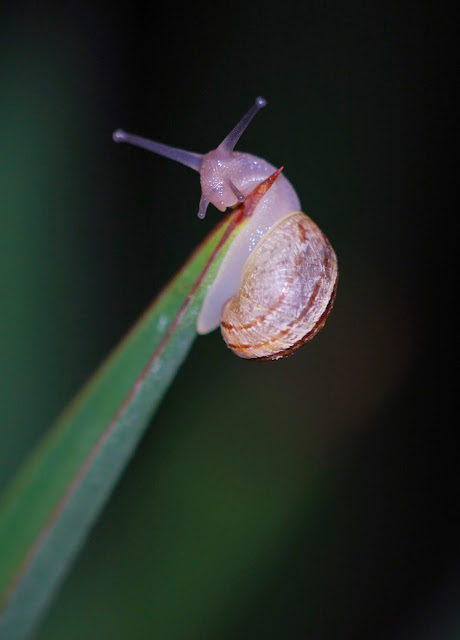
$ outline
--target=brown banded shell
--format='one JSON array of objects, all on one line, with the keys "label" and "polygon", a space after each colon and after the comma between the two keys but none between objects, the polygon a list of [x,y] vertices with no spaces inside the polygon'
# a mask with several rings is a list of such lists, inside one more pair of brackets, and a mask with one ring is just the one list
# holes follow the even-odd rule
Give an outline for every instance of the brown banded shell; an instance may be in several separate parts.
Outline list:
[{"label": "brown banded shell", "polygon": [[247,259],[242,275],[241,285],[238,293],[226,303],[222,316],[221,329],[223,337],[229,348],[242,358],[261,359],[277,359],[288,355],[314,337],[324,325],[333,305],[338,277],[337,259],[334,250],[325,236],[315,223],[302,212],[293,212],[280,219],[261,239]]}]

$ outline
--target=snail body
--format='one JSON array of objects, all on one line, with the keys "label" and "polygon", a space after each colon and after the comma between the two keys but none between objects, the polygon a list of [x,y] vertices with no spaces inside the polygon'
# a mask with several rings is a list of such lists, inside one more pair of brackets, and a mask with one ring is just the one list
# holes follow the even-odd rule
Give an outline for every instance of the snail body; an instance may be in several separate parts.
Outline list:
[{"label": "snail body", "polygon": [[[314,222],[300,210],[300,203],[292,183],[281,173],[262,198],[232,243],[206,296],[197,323],[197,333],[205,334],[220,326],[226,344],[240,357],[266,360],[279,358],[288,355],[312,338],[324,325],[334,302],[338,273],[336,255],[328,240]],[[198,218],[204,218],[209,202],[221,210],[243,203],[259,184],[271,176],[277,169],[265,160],[249,154],[234,151],[235,144],[254,116],[266,103],[263,98],[257,98],[253,106],[219,146],[215,150],[203,155],[182,150],[118,130],[113,134],[114,141],[131,143],[180,162],[200,172],[202,192],[198,214]]]}]

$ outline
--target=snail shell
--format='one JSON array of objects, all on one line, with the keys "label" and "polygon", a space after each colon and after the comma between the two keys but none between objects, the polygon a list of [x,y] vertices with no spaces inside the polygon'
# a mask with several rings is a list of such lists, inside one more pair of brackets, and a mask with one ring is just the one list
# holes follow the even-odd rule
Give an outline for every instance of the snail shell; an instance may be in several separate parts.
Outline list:
[{"label": "snail shell", "polygon": [[229,348],[242,358],[275,359],[288,355],[313,338],[323,326],[331,310],[335,296],[338,272],[336,255],[328,240],[316,224],[302,212],[295,212],[287,215],[280,220],[264,235],[248,258],[245,264],[238,293],[225,304],[221,322],[222,335]]}]

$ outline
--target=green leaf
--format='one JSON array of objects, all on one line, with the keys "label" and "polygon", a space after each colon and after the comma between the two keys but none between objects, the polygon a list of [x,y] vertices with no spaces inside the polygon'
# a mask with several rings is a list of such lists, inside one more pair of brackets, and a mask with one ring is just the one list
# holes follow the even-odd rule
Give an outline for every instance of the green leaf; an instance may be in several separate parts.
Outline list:
[{"label": "green leaf", "polygon": [[0,507],[0,639],[14,640],[27,637],[39,621],[136,447],[145,429],[191,346],[196,334],[196,321],[207,287],[214,277],[236,229],[236,215],[231,215],[212,232],[80,393],[38,447],[11,486]]}]

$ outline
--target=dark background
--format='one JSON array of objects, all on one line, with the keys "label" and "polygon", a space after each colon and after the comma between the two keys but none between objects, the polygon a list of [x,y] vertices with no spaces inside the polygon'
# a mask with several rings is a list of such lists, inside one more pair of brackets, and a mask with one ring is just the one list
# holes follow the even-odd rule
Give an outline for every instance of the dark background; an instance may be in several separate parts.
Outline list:
[{"label": "dark background", "polygon": [[111,133],[117,126],[201,153],[215,148],[259,94],[269,102],[237,147],[284,166],[307,212],[327,234],[339,256],[340,278],[336,305],[322,334],[293,357],[278,363],[244,363],[227,350],[218,333],[198,340],[59,595],[38,637],[42,640],[275,638],[325,640],[460,638],[456,387],[456,161],[452,143],[457,125],[454,18],[439,3],[305,2],[278,3],[190,3],[185,9],[173,3],[142,8],[134,3],[106,10],[102,5],[7,3],[2,6],[0,28],[0,376],[0,482],[3,486],[63,407],[222,214],[211,208],[204,223],[195,218],[200,192],[196,173],[140,150],[112,144]]}]

